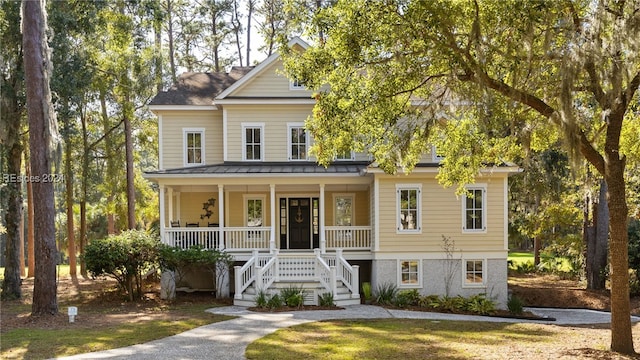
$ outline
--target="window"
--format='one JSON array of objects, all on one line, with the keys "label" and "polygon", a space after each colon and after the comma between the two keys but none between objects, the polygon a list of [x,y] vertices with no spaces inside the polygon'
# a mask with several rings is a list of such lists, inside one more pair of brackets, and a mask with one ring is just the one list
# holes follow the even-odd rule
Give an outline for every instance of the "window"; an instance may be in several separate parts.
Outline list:
[{"label": "window", "polygon": [[263,226],[263,209],[264,199],[260,197],[248,197],[245,199],[246,209],[246,226],[251,227],[259,227]]},{"label": "window", "polygon": [[294,78],[290,83],[290,90],[304,90],[305,88],[303,82],[296,78]]},{"label": "window", "polygon": [[263,159],[263,142],[264,124],[243,124],[243,160],[255,161],[259,161]]},{"label": "window", "polygon": [[352,151],[350,150],[346,150],[336,155],[335,160],[339,161],[352,160],[354,159],[354,155]]},{"label": "window", "polygon": [[420,270],[419,261],[415,260],[403,260],[399,262],[400,266],[400,287],[420,287]]},{"label": "window", "polygon": [[354,224],[353,215],[353,195],[334,195],[334,222],[336,226],[350,226]]},{"label": "window", "polygon": [[204,153],[204,129],[194,129],[184,128],[183,131],[184,159],[183,160],[185,166],[202,165],[205,163],[204,158],[205,158]]},{"label": "window", "polygon": [[432,161],[435,162],[439,162],[443,160],[444,159],[444,155],[440,152],[438,152],[438,150],[436,146],[434,145],[432,145],[431,149]]},{"label": "window", "polygon": [[484,261],[482,260],[466,260],[465,272],[464,285],[484,285],[484,271],[483,273],[484,265],[483,267]]},{"label": "window", "polygon": [[397,199],[398,219],[397,228],[399,232],[421,232],[421,213],[420,215],[421,201],[420,196],[421,190],[419,186],[415,185],[404,185],[397,188]]},{"label": "window", "polygon": [[307,160],[307,135],[305,130],[302,125],[289,125],[289,160]]},{"label": "window", "polygon": [[486,231],[485,196],[486,191],[484,187],[467,187],[467,191],[465,194],[463,201],[463,230],[470,232],[479,232]]}]

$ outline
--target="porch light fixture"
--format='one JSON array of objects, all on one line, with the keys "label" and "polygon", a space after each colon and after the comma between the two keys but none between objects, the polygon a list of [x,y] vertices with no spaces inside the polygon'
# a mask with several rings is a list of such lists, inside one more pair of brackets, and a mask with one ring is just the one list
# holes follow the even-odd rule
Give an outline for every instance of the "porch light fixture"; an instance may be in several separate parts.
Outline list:
[{"label": "porch light fixture", "polygon": [[216,199],[212,198],[209,199],[203,203],[203,207],[202,209],[206,212],[200,216],[201,219],[207,218],[210,218],[213,212],[214,211],[209,208],[215,208],[215,205]]}]

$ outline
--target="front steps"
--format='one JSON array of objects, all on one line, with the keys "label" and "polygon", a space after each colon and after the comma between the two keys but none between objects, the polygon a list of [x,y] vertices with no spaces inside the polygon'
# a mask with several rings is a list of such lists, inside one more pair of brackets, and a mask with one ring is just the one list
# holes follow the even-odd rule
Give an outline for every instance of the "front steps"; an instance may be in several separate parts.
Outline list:
[{"label": "front steps", "polygon": [[[281,289],[285,289],[291,287],[303,288],[305,295],[304,305],[319,305],[319,297],[328,291],[318,282],[303,282],[281,281],[279,282],[275,282],[267,290],[267,294],[272,295],[280,292]],[[337,306],[343,306],[360,304],[360,298],[353,298],[351,293],[348,288],[339,283],[337,287],[337,294],[334,295],[334,304]],[[234,298],[234,305],[240,306],[251,307],[255,306],[256,289],[252,286],[251,286],[246,289],[242,295],[242,298]]]}]

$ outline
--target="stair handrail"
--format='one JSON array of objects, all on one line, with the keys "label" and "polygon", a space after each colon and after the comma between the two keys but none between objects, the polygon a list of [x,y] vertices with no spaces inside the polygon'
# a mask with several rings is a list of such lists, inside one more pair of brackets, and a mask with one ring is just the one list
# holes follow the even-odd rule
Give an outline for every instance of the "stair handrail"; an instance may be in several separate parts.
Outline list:
[{"label": "stair handrail", "polygon": [[347,261],[342,255],[342,249],[336,249],[336,272],[337,280],[340,280],[351,292],[353,298],[360,298],[359,291],[359,265],[350,265]]},{"label": "stair handrail", "polygon": [[252,251],[252,256],[242,267],[238,266],[234,266],[235,282],[235,299],[242,299],[242,294],[250,285],[255,279],[255,266],[258,262],[259,254],[257,250]]},{"label": "stair handrail", "polygon": [[256,291],[265,291],[275,282],[277,275],[277,261],[278,263],[277,253],[275,253],[274,256],[261,267],[256,267],[256,273],[255,284]]},{"label": "stair handrail", "polygon": [[316,256],[316,276],[321,285],[334,296],[338,295],[337,294],[337,285],[336,270],[335,266],[329,266],[326,262],[321,255],[320,249],[313,249]]}]

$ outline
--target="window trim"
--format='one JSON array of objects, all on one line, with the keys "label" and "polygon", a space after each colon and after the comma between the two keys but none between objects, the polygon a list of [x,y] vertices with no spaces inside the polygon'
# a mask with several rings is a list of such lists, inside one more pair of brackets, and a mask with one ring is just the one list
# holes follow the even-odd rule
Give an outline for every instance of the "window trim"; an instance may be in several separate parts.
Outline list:
[{"label": "window trim", "polygon": [[465,192],[461,198],[462,202],[461,206],[462,210],[462,233],[487,233],[487,184],[476,184],[465,186],[465,191],[469,191],[482,190],[482,229],[467,229],[467,193]]},{"label": "window trim", "polygon": [[[242,153],[242,157],[243,161],[259,162],[264,161],[265,135],[264,131],[265,123],[241,123]],[[247,147],[246,130],[248,129],[260,129],[260,134],[261,132],[259,147],[260,145],[260,159],[247,159],[246,145]]]},{"label": "window trim", "polygon": [[339,158],[337,153],[335,157],[334,156],[334,161],[338,162],[349,161],[354,161],[355,159],[355,153],[353,150],[349,150],[350,154],[348,158]]},{"label": "window trim", "polygon": [[[485,288],[487,283],[487,263],[486,259],[469,258],[463,260],[461,275],[462,275],[462,288]],[[482,270],[481,274],[482,278],[482,282],[478,283],[472,282],[467,282],[467,262],[481,262]]]},{"label": "window trim", "polygon": [[[355,213],[354,209],[355,205],[355,193],[335,193],[332,195],[333,213],[333,220],[334,226],[355,226]],[[351,225],[337,225],[337,205],[336,200],[339,198],[351,198]]]},{"label": "window trim", "polygon": [[[423,288],[422,277],[422,261],[419,259],[398,259],[397,264],[397,274],[398,274],[397,278],[398,288]],[[402,278],[403,273],[402,272],[402,262],[416,262],[417,266],[416,270],[417,274],[416,282],[415,284],[403,283]]]},{"label": "window trim", "polygon": [[[182,128],[183,134],[183,148],[182,146],[183,154],[183,165],[186,167],[206,165],[205,154],[205,147],[206,142],[205,133],[205,128]],[[194,134],[199,132],[201,140],[200,148],[201,150],[201,162],[197,163],[188,163],[188,134]]]},{"label": "window trim", "polygon": [[306,87],[296,78],[292,79],[291,79],[289,83],[289,90],[298,91],[302,90],[306,90]]},{"label": "window trim", "polygon": [[[309,134],[306,130],[303,122],[298,122],[294,123],[287,123],[287,155],[288,161],[298,162],[299,161],[309,161],[309,156],[308,151],[310,147],[310,138]],[[291,137],[291,131],[295,128],[300,128],[304,130],[305,138],[305,153],[303,154],[306,156],[302,159],[294,159],[292,155],[292,149],[293,143]]]},{"label": "window trim", "polygon": [[[422,184],[396,184],[396,234],[421,234],[422,232]],[[416,199],[416,229],[403,229],[402,224],[400,219],[401,211],[401,202],[400,191],[404,190],[417,190]]]},{"label": "window trim", "polygon": [[445,157],[443,156],[439,156],[437,153],[437,147],[434,145],[432,145],[431,148],[431,152],[432,162],[437,163],[439,163],[445,159]]},{"label": "window trim", "polygon": [[244,226],[249,227],[248,222],[248,200],[262,200],[262,207],[261,211],[262,215],[262,227],[265,227],[265,211],[266,199],[266,195],[256,194],[243,194],[243,222]]}]

